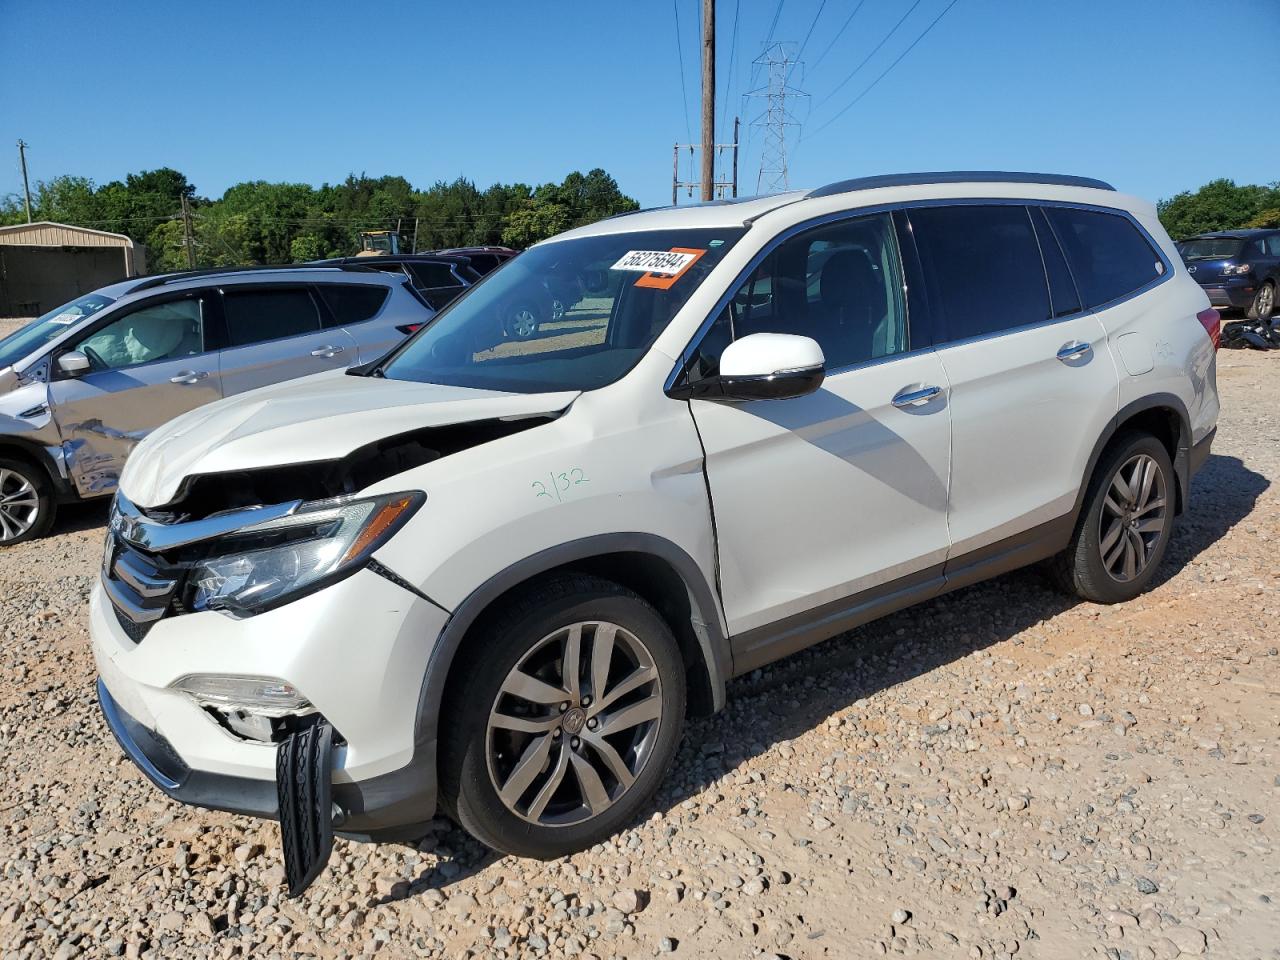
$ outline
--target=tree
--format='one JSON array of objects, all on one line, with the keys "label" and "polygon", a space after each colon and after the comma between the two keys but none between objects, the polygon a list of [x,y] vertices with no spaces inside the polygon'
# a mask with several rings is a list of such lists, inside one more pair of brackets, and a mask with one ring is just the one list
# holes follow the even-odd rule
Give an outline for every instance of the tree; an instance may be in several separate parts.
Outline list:
[{"label": "tree", "polygon": [[1176,240],[1204,232],[1240,228],[1250,223],[1269,209],[1280,207],[1280,183],[1269,186],[1250,185],[1238,186],[1232,180],[1223,178],[1211,181],[1194,192],[1185,191],[1157,204],[1161,223]]},{"label": "tree", "polygon": [[526,247],[563,231],[571,225],[571,214],[566,206],[548,197],[535,197],[527,200],[509,216],[502,233],[503,242],[510,247]]}]

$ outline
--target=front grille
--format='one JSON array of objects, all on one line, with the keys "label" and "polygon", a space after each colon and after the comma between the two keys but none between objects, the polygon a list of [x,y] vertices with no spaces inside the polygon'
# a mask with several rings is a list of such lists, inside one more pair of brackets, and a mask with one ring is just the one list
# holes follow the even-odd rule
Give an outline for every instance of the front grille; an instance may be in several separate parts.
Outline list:
[{"label": "front grille", "polygon": [[140,643],[155,623],[169,612],[181,577],[181,568],[170,566],[160,557],[144,553],[111,533],[102,575],[103,585],[121,627],[134,643]]}]

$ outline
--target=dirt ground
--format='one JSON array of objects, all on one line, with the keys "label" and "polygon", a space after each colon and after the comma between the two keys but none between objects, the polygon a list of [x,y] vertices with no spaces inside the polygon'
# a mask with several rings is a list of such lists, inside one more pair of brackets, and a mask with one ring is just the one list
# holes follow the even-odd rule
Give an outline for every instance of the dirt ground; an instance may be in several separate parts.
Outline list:
[{"label": "dirt ground", "polygon": [[1225,408],[1213,458],[1198,477],[1156,589],[1134,603],[1107,609],[1052,593],[1036,570],[1018,572],[883,620],[734,682],[725,713],[692,725],[649,818],[601,847],[550,864],[496,857],[442,820],[420,844],[373,846],[339,841],[328,872],[298,902],[283,899],[276,825],[172,804],[124,759],[98,714],[85,622],[86,599],[101,555],[103,506],[65,509],[52,538],[0,553],[0,956],[441,956],[454,957],[753,957],[1162,958],[1199,954],[1236,960],[1280,957],[1280,401],[1280,355],[1223,351],[1218,370]]}]

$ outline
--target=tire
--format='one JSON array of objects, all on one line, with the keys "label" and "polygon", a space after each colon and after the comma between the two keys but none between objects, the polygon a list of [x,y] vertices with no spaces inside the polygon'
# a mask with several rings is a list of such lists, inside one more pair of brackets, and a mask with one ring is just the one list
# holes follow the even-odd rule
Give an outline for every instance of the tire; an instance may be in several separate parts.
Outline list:
[{"label": "tire", "polygon": [[1275,313],[1276,307],[1277,290],[1273,280],[1267,280],[1260,286],[1253,301],[1247,311],[1248,318],[1256,320],[1269,321]]},{"label": "tire", "polygon": [[54,520],[57,506],[49,478],[41,468],[24,460],[0,458],[0,548],[11,546],[46,535]]},{"label": "tire", "polygon": [[[597,578],[575,575],[542,582],[481,625],[483,637],[453,672],[458,686],[446,691],[441,744],[441,798],[465,830],[495,850],[545,860],[567,855],[601,842],[629,824],[647,807],[670,766],[682,734],[686,697],[685,672],[679,647],[668,625],[648,603],[624,587]],[[562,670],[575,630],[578,637],[577,697],[563,680]],[[592,696],[598,683],[604,691],[604,709]],[[601,662],[609,664],[600,675],[595,666]]]},{"label": "tire", "polygon": [[[1151,434],[1130,431],[1118,435],[1101,457],[1090,480],[1079,520],[1068,547],[1050,562],[1050,572],[1061,587],[1083,599],[1100,604],[1111,604],[1129,601],[1147,589],[1165,555],[1174,527],[1177,479],[1166,447]],[[1135,469],[1141,469],[1136,495],[1126,498]],[[1153,469],[1149,488],[1141,481]]]},{"label": "tire", "polygon": [[528,340],[537,334],[540,324],[540,312],[533,304],[521,302],[509,307],[506,312],[503,325],[505,334],[508,338],[518,340]]}]

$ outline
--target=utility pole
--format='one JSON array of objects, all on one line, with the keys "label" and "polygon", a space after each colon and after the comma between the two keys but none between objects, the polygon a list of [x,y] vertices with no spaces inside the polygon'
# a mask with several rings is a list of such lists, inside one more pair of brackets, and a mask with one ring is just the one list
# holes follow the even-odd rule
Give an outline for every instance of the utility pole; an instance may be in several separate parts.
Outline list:
[{"label": "utility pole", "polygon": [[715,11],[714,0],[703,0],[702,51],[702,115],[701,198],[704,202],[712,200],[714,192],[715,102]]},{"label": "utility pole", "polygon": [[768,85],[751,91],[747,95],[754,98],[763,98],[766,102],[765,110],[751,122],[755,126],[763,127],[764,139],[756,192],[760,193],[762,188],[771,192],[789,190],[789,174],[787,158],[787,140],[788,128],[800,126],[800,121],[787,106],[788,97],[793,101],[809,95],[787,83],[792,68],[797,65],[794,43],[773,41],[753,63],[768,68]]},{"label": "utility pole", "polygon": [[739,117],[735,115],[734,124],[732,171],[732,197],[736,199],[738,195],[738,166],[739,144]]},{"label": "utility pole", "polygon": [[31,197],[29,188],[27,167],[25,157],[25,150],[27,146],[23,140],[19,138],[17,145],[19,150],[24,191],[26,216],[28,224],[32,222]]},{"label": "utility pole", "polygon": [[184,229],[184,245],[189,269],[194,269],[196,264],[195,257],[195,243],[193,233],[192,219],[187,196],[183,194],[181,199],[182,216]]}]

